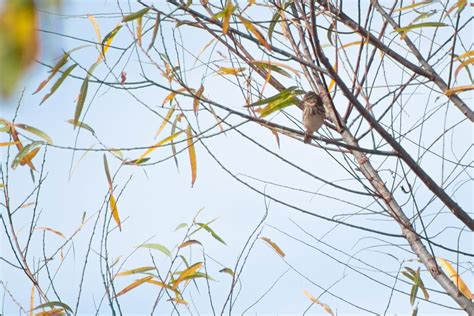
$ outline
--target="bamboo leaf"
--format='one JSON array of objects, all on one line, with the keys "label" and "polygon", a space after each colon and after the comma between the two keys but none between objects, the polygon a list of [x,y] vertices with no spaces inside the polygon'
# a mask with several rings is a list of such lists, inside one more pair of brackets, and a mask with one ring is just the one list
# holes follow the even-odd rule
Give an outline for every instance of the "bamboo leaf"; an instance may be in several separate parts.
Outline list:
[{"label": "bamboo leaf", "polygon": [[41,90],[43,89],[43,88],[52,78],[59,70],[59,69],[67,63],[69,56],[69,54],[68,53],[64,53],[62,57],[59,60],[53,67],[51,70],[51,72],[47,79],[43,80],[39,85],[35,91],[34,90],[33,95],[37,93]]},{"label": "bamboo leaf", "polygon": [[74,120],[74,126],[76,126],[78,121],[79,121],[80,115],[82,111],[87,94],[88,88],[89,76],[86,76],[82,83],[77,103],[75,111]]},{"label": "bamboo leaf", "polygon": [[192,265],[183,271],[180,275],[176,280],[172,282],[173,284],[172,288],[173,287],[175,289],[178,287],[179,283],[183,281],[184,279],[185,278],[190,276],[193,274],[202,267],[203,263],[201,262],[199,262]]},{"label": "bamboo leaf", "polygon": [[37,306],[32,310],[36,310],[46,308],[60,307],[63,309],[72,313],[72,309],[66,304],[62,302],[58,301],[51,301]]},{"label": "bamboo leaf", "polygon": [[197,244],[202,246],[202,243],[196,240],[188,240],[184,242],[180,245],[177,247],[180,249],[190,246],[194,244]]},{"label": "bamboo leaf", "polygon": [[66,238],[64,235],[64,234],[57,230],[49,227],[36,227],[33,229],[38,230],[42,230],[49,231],[63,238],[63,239],[67,239]]},{"label": "bamboo leaf", "polygon": [[470,85],[472,86],[460,86],[449,89],[444,92],[445,95],[448,96],[449,96],[456,93],[463,92],[467,91],[474,90],[474,85]]},{"label": "bamboo leaf", "polygon": [[133,282],[129,285],[123,289],[118,293],[117,293],[115,297],[118,297],[141,285],[142,284],[152,279],[154,277],[152,276],[148,276],[137,280]]},{"label": "bamboo leaf", "polygon": [[223,11],[222,12],[223,17],[222,24],[222,31],[224,35],[227,34],[229,28],[230,20],[231,17],[236,8],[232,1],[231,0],[227,0],[226,3],[226,5]]},{"label": "bamboo leaf", "polygon": [[325,311],[331,315],[334,315],[334,313],[330,307],[328,305],[321,302],[319,300],[306,290],[304,290],[304,295],[315,304],[320,305]]},{"label": "bamboo leaf", "polygon": [[157,12],[156,17],[156,21],[153,28],[152,38],[147,50],[148,51],[152,48],[155,42],[159,27],[160,23],[160,14],[161,13]]},{"label": "bamboo leaf", "polygon": [[410,31],[416,29],[420,28],[433,27],[443,27],[448,26],[447,24],[439,22],[423,22],[425,23],[413,24],[403,27],[397,28],[396,27],[395,32],[402,33]]},{"label": "bamboo leaf", "polygon": [[152,266],[144,266],[146,267],[141,267],[124,271],[117,274],[116,276],[123,276],[130,275],[134,274],[147,272],[153,270],[157,269],[156,268]]},{"label": "bamboo leaf", "polygon": [[158,142],[154,145],[150,147],[137,159],[135,164],[139,164],[142,163],[144,158],[153,151],[157,148],[169,142],[178,136],[183,132],[181,131],[178,132],[173,134]]},{"label": "bamboo leaf", "polygon": [[55,93],[55,92],[61,85],[68,76],[77,65],[78,64],[74,64],[70,66],[62,73],[62,74],[59,79],[55,82],[51,88],[50,92],[46,94],[43,98],[40,103],[40,105],[44,103],[49,97]]},{"label": "bamboo leaf", "polygon": [[455,78],[457,78],[458,73],[464,68],[466,68],[467,71],[468,69],[468,67],[467,66],[474,63],[474,58],[470,58],[462,62],[456,69],[454,73]]},{"label": "bamboo leaf", "polygon": [[192,187],[194,184],[197,176],[196,155],[195,148],[194,146],[193,137],[190,124],[189,124],[186,130],[187,138],[188,151],[191,169],[192,176],[191,185]]},{"label": "bamboo leaf", "polygon": [[71,124],[75,127],[78,127],[86,130],[92,133],[93,134],[95,134],[95,132],[91,126],[83,122],[79,121],[75,122],[74,119],[70,119],[65,122],[67,122]]},{"label": "bamboo leaf", "polygon": [[105,58],[105,54],[109,48],[113,39],[122,27],[122,24],[118,24],[114,29],[105,36],[103,40],[101,45],[102,47],[102,53],[101,57],[104,58]]},{"label": "bamboo leaf", "polygon": [[197,91],[194,98],[193,103],[193,109],[194,113],[197,117],[198,114],[198,111],[200,99],[202,94],[204,90],[204,86],[201,84],[200,88]]},{"label": "bamboo leaf", "polygon": [[226,273],[232,276],[234,276],[234,273],[232,269],[225,267],[227,268],[224,268],[220,270],[219,271],[219,272],[224,273]]},{"label": "bamboo leaf", "polygon": [[441,266],[448,276],[449,276],[460,292],[461,293],[471,301],[474,297],[467,285],[448,261],[442,258],[437,257],[438,261],[440,262]]},{"label": "bamboo leaf", "polygon": [[122,22],[129,22],[142,17],[150,10],[149,8],[145,8],[143,9],[125,16],[122,18]]},{"label": "bamboo leaf", "polygon": [[155,243],[148,243],[140,246],[140,248],[145,248],[158,250],[159,251],[166,255],[166,256],[171,257],[172,253],[171,252],[168,248],[163,245]]},{"label": "bamboo leaf", "polygon": [[270,51],[272,50],[271,47],[262,34],[250,21],[240,15],[238,15],[239,20],[242,22],[249,32],[253,34],[261,45],[262,45]]},{"label": "bamboo leaf", "polygon": [[261,239],[267,243],[272,248],[282,257],[285,257],[285,254],[277,244],[270,239],[266,237],[260,237],[260,239]]},{"label": "bamboo leaf", "polygon": [[97,22],[97,21],[93,15],[87,15],[87,16],[93,27],[96,34],[97,41],[100,43],[102,41],[101,39],[101,35],[99,26]]},{"label": "bamboo leaf", "polygon": [[32,159],[36,155],[40,148],[40,147],[43,143],[44,142],[37,141],[33,141],[33,142],[25,146],[15,157],[12,163],[12,169],[16,169],[17,166],[20,165],[28,164],[32,170],[36,170],[35,167],[31,168],[30,164]]},{"label": "bamboo leaf", "polygon": [[5,147],[18,144],[18,142],[14,141],[16,142],[0,142],[0,147]]},{"label": "bamboo leaf", "polygon": [[15,127],[22,129],[38,136],[42,138],[47,141],[48,144],[53,144],[53,142],[52,140],[47,134],[40,130],[31,126],[24,124],[15,124]]},{"label": "bamboo leaf", "polygon": [[433,1],[431,0],[426,0],[428,1],[423,1],[411,4],[394,10],[393,12],[399,12],[408,10],[416,8],[420,6],[422,6],[433,3]]},{"label": "bamboo leaf", "polygon": [[109,169],[108,164],[105,153],[103,156],[104,166],[105,171],[109,187],[109,206],[111,210],[112,216],[114,220],[118,226],[120,231],[121,231],[121,223],[115,198],[114,199],[113,192],[113,185],[112,180]]},{"label": "bamboo leaf", "polygon": [[210,229],[212,228],[206,224],[202,223],[196,223],[196,224],[204,229],[212,235],[212,237],[213,237],[220,242],[225,245],[227,245],[222,238],[215,233],[214,230]]},{"label": "bamboo leaf", "polygon": [[180,229],[188,227],[188,225],[186,223],[182,223],[180,224],[176,227],[174,231],[180,230]]},{"label": "bamboo leaf", "polygon": [[243,67],[237,68],[219,67],[219,69],[217,72],[217,74],[224,75],[238,75],[242,73],[247,68]]},{"label": "bamboo leaf", "polygon": [[170,119],[173,114],[175,110],[176,105],[173,105],[168,111],[156,134],[155,133],[155,138],[160,134],[165,127],[167,123],[170,123]]},{"label": "bamboo leaf", "polygon": [[45,311],[41,312],[35,314],[35,316],[56,316],[65,315],[65,313],[64,309],[60,308],[56,308],[49,311]]}]

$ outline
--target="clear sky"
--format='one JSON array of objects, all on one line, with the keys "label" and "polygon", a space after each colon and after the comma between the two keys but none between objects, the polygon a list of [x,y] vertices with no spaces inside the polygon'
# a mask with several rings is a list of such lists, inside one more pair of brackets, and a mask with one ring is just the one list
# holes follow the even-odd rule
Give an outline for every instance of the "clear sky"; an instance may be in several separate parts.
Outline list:
[{"label": "clear sky", "polygon": [[[267,200],[230,176],[201,145],[197,144],[197,180],[192,188],[187,150],[178,155],[179,171],[173,159],[154,164],[172,153],[169,146],[154,150],[148,167],[124,166],[111,153],[107,154],[111,173],[119,171],[114,179],[117,195],[126,186],[118,200],[118,209],[123,222],[123,231],[112,231],[108,238],[109,262],[121,258],[114,271],[151,265],[150,252],[154,255],[158,269],[166,273],[170,259],[160,253],[135,248],[143,243],[159,243],[172,249],[182,242],[184,230],[173,231],[182,222],[190,223],[200,208],[199,222],[215,221],[211,226],[227,245],[223,245],[203,230],[192,238],[201,241],[207,254],[208,274],[216,280],[209,282],[214,307],[219,313],[229,289],[231,277],[218,271],[224,267],[233,267],[250,235],[263,218],[267,203],[269,212],[260,234],[277,243],[286,255],[283,259],[261,240],[256,241],[242,273],[241,289],[234,311],[264,314],[301,314],[311,305],[303,290],[308,291],[341,315],[366,315],[368,310],[383,314],[400,266],[418,267],[413,254],[407,253],[404,240],[371,234],[302,214],[296,210]],[[81,314],[93,313],[104,293],[99,256],[104,214],[109,215],[109,210],[102,207],[108,188],[103,162],[103,151],[71,151],[70,147],[103,149],[90,133],[73,129],[66,121],[73,118],[81,81],[70,77],[44,105],[38,106],[51,84],[36,95],[31,95],[35,88],[47,75],[47,68],[37,65],[30,71],[12,99],[1,103],[1,117],[12,119],[21,91],[25,86],[17,121],[36,127],[50,135],[55,145],[47,148],[44,178],[37,209],[42,214],[36,226],[54,228],[68,237],[80,226],[84,212],[88,220],[79,234],[64,249],[64,262],[57,253],[51,264],[55,280],[55,289],[61,301],[75,307],[85,256],[90,250],[80,306]],[[361,204],[371,210],[382,211],[371,199],[352,195],[324,184],[286,164],[245,138],[247,136],[300,167],[331,182],[358,190],[363,189],[341,165],[348,165],[342,155],[308,146],[281,134],[279,147],[271,131],[253,123],[244,123],[240,128],[203,140],[221,163],[240,179],[273,196],[310,212],[398,235],[401,229],[385,217],[365,216]],[[164,117],[169,108],[161,105],[168,92],[153,85],[129,92],[91,83],[82,120],[92,126],[101,142],[110,148],[146,147],[157,141],[153,136],[163,120],[138,102],[136,98]],[[97,59],[95,46],[80,40],[96,41],[96,34],[86,14],[95,14],[103,37],[120,21],[120,11],[115,1],[66,1],[60,10],[40,13],[41,30],[66,34],[70,37],[41,32],[41,61],[51,65],[66,50],[88,44],[71,56],[86,69]],[[187,82],[197,89],[204,78],[205,95],[221,103],[244,112],[241,91],[227,78],[218,76],[198,62],[194,68],[194,58],[184,51]],[[145,284],[119,298],[123,314],[149,314],[158,290],[155,285]],[[128,82],[142,82],[142,70],[134,48],[121,55],[121,51],[111,47],[106,61],[116,76],[125,70]],[[31,285],[22,272],[0,263],[0,278],[19,302],[28,310]],[[442,105],[445,100],[439,100],[427,90],[420,89],[403,100],[411,107],[401,123],[409,127],[416,123],[425,106]],[[12,205],[18,206],[34,188],[28,168],[20,167],[10,173],[10,196]],[[181,43],[196,56],[211,38],[202,32],[186,26],[178,28],[177,51],[182,52]],[[445,143],[452,148],[448,158],[454,160],[462,154],[468,142],[472,143],[472,127],[466,122],[457,126]],[[439,135],[428,131],[439,127],[441,121],[449,127],[463,119],[457,111],[436,111],[426,124],[422,142],[428,144]],[[191,313],[212,314],[206,282],[199,279],[199,291],[192,289],[183,296],[190,304]],[[472,183],[461,184],[472,177],[471,167],[456,177],[460,188],[448,190],[466,210],[472,211]],[[436,241],[454,247],[459,232],[449,227],[460,225],[445,213],[431,225],[432,232],[448,227]],[[408,296],[394,293],[388,314],[409,314],[411,310]],[[441,170],[441,161],[429,154],[420,159],[437,180],[446,178],[451,170]],[[32,242],[31,265],[36,266],[43,261],[42,231],[36,231]],[[32,207],[21,209],[16,218],[21,242],[28,229]],[[199,125],[192,119],[193,127],[202,131],[216,123],[211,114],[202,111],[199,116]],[[166,84],[161,74],[145,59],[141,59],[147,77]],[[113,41],[114,46],[125,48],[130,44],[131,34],[124,27]],[[46,253],[55,249],[65,241],[57,235],[46,231]],[[407,79],[398,68],[388,66],[386,80],[395,84]],[[447,313],[442,307],[420,301],[420,314]],[[163,27],[164,43],[174,57],[174,41],[169,24]],[[420,181],[414,183],[423,206],[432,197]],[[393,181],[389,169],[396,165],[374,156],[374,165],[385,163],[384,181]],[[107,81],[116,81],[102,63],[94,74]],[[193,246],[192,252],[184,252],[193,262],[202,261],[201,248]],[[11,299],[4,298],[5,314],[17,314],[18,308]],[[437,303],[453,306],[453,302],[443,294],[429,292]],[[116,291],[136,280],[133,275],[115,280]],[[472,237],[465,233],[460,238],[464,251],[472,252]],[[12,260],[11,252],[2,230],[1,255]],[[214,50],[226,54],[224,47],[211,45],[201,57],[204,62]],[[121,151],[125,158],[134,159],[143,153],[144,149]],[[172,305],[162,300],[156,312],[169,314]],[[136,11],[140,6],[118,1],[125,12]],[[434,215],[442,205],[435,200],[426,211]],[[340,93],[335,102],[342,110],[348,103]],[[426,286],[441,290],[424,271]],[[90,246],[91,234],[99,209],[101,216]],[[410,286],[398,280],[395,287],[409,293]],[[302,79],[281,79],[288,86],[299,84]],[[436,249],[437,256],[457,259],[450,253]],[[408,214],[414,214],[414,205],[410,202],[403,206]],[[280,115],[273,119],[298,129]],[[244,121],[232,115],[227,121],[233,125]],[[308,313],[324,313],[319,306],[313,306]],[[217,60],[213,65],[230,66],[229,61]],[[192,101],[182,98],[183,107],[190,109]],[[102,302],[101,313],[110,313],[106,302]],[[405,143],[406,147],[416,155],[415,144]],[[40,167],[44,148],[34,161]],[[299,118],[299,109],[288,109],[289,113]],[[85,72],[77,67],[74,74],[83,78]],[[471,164],[471,152],[460,161]],[[169,125],[158,138],[170,135]],[[161,50],[163,44],[159,35],[155,45]],[[58,300],[53,289],[49,287],[48,294]],[[466,141],[459,144],[451,140],[456,137]],[[276,92],[267,88],[266,96],[270,96]],[[150,39],[149,33],[143,40],[146,46]],[[399,189],[395,196],[406,198]],[[443,144],[437,143],[433,150],[439,150]],[[464,96],[472,102],[472,93]],[[255,59],[262,53],[255,49]],[[263,295],[260,303],[250,307]],[[304,81],[300,84],[307,90],[308,86]],[[218,115],[226,114],[216,108]],[[453,315],[462,313],[449,310]]]}]

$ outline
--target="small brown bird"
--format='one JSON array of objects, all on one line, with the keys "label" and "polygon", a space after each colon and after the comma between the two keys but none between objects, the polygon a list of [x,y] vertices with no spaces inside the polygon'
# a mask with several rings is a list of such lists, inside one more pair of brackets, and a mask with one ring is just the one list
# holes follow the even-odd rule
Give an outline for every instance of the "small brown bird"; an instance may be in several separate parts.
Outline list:
[{"label": "small brown bird", "polygon": [[315,132],[323,125],[325,117],[325,111],[321,97],[314,92],[309,90],[304,96],[300,104],[303,108],[303,122],[305,130],[304,143],[310,143],[312,138],[313,133]]}]

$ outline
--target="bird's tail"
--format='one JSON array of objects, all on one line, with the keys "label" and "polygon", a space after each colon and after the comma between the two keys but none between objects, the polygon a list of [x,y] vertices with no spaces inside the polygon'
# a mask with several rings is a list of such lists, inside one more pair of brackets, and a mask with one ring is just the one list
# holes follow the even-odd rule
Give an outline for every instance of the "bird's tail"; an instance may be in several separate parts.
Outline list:
[{"label": "bird's tail", "polygon": [[311,143],[312,137],[312,135],[308,133],[305,133],[303,142],[307,144]]}]

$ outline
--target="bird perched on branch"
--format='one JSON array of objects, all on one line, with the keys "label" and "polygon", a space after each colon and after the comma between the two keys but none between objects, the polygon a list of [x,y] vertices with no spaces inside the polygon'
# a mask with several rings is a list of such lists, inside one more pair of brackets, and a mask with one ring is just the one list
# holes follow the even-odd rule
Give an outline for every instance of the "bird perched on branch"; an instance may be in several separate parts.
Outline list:
[{"label": "bird perched on branch", "polygon": [[305,130],[304,143],[310,143],[312,138],[313,133],[317,131],[323,124],[325,117],[325,111],[321,97],[314,92],[309,90],[304,96],[300,104],[303,108],[303,122]]}]

